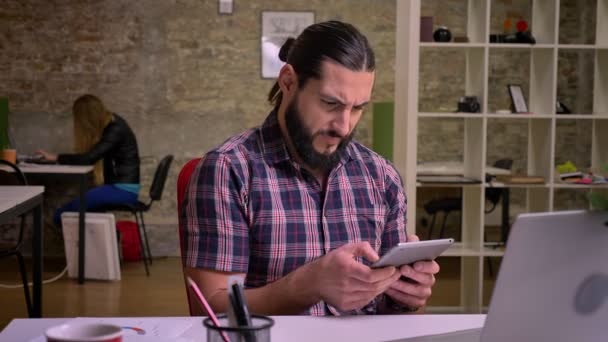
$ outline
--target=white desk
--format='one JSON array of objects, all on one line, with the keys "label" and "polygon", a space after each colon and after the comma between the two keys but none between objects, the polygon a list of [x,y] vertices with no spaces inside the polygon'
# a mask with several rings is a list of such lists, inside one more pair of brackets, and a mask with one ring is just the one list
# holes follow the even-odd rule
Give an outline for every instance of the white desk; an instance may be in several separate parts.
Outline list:
[{"label": "white desk", "polygon": [[79,198],[80,202],[79,215],[79,232],[78,281],[80,284],[84,283],[85,269],[84,271],[85,249],[85,241],[84,237],[85,223],[86,201],[85,194],[87,190],[87,186],[88,176],[94,171],[94,166],[90,165],[80,166],[73,165],[45,164],[38,164],[20,163],[18,166],[23,173],[30,178],[34,178],[39,177],[45,180],[56,180],[72,182],[77,181],[79,184]]},{"label": "white desk", "polygon": [[41,186],[0,186],[0,213],[5,213],[25,202],[43,193],[45,188]]},{"label": "white desk", "polygon": [[[346,341],[350,342],[367,341],[387,341],[405,338],[482,327],[486,315],[385,315],[383,316],[312,317],[308,316],[274,316],[275,323],[271,331],[271,340],[296,342],[301,341]],[[29,341],[40,337],[48,327],[60,324],[69,320],[68,318],[58,318],[54,319],[14,319],[0,334],[0,341]],[[186,317],[182,319],[193,321],[191,327],[181,336],[186,340],[199,342],[206,341],[206,332],[201,317]],[[151,317],[140,320],[151,320],[158,319]],[[130,342],[125,337],[124,342]]]},{"label": "white desk", "polygon": [[95,166],[89,165],[80,166],[72,165],[46,164],[39,164],[21,163],[17,165],[21,171],[28,174],[70,174],[75,175],[86,174],[93,171],[94,167]]},{"label": "white desk", "polygon": [[43,232],[42,217],[43,197],[44,187],[40,186],[0,186],[0,223],[4,223],[31,211],[34,215],[34,220],[32,239],[33,269],[32,267],[33,279],[32,309],[31,316],[37,318],[42,317],[42,280],[43,258]]}]

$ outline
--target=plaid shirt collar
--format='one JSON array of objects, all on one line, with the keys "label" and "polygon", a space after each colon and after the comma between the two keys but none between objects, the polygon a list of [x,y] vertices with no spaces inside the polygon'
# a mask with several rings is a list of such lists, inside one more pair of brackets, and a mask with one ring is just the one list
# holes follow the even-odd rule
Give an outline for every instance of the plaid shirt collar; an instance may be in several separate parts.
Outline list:
[{"label": "plaid shirt collar", "polygon": [[[264,158],[269,164],[277,164],[283,162],[292,160],[278,122],[276,110],[272,110],[267,117],[261,127],[261,135],[262,147]],[[349,144],[341,157],[339,165],[345,164],[349,161],[353,160],[355,152],[351,143]]]}]

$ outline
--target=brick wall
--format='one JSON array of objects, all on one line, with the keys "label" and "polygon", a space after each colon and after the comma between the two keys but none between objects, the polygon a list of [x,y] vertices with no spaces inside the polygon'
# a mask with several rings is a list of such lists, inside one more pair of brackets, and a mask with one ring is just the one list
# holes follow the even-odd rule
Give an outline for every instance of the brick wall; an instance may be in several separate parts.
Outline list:
[{"label": "brick wall", "polygon": [[[175,236],[176,215],[175,186],[178,171],[187,160],[202,154],[231,136],[260,123],[271,109],[264,99],[273,82],[260,77],[260,40],[261,14],[262,10],[315,11],[315,21],[337,19],[355,23],[369,38],[376,50],[378,68],[374,93],[374,100],[388,100],[393,98],[395,3],[391,0],[290,1],[286,0],[235,1],[233,15],[218,15],[217,1],[207,0],[153,1],[101,1],[67,0],[61,1],[7,0],[0,7],[0,95],[10,97],[11,125],[19,153],[31,153],[41,147],[54,151],[70,151],[72,144],[70,108],[74,99],[87,92],[99,95],[108,108],[124,116],[136,133],[142,157],[142,198],[147,198],[148,188],[157,162],[164,154],[173,153],[175,157],[162,200],[145,218],[152,231],[151,238],[159,243]],[[75,189],[48,185],[54,196],[46,202],[48,231],[52,229],[48,217],[57,206],[72,197]],[[371,114],[363,119],[358,132],[360,140],[371,146]],[[51,233],[46,235],[50,253],[62,253],[62,245]]]},{"label": "brick wall", "polygon": [[[40,147],[55,151],[70,151],[72,143],[70,109],[72,101],[84,92],[98,94],[110,109],[125,117],[138,137],[142,159],[142,198],[147,198],[148,188],[158,160],[167,153],[174,154],[175,160],[169,176],[163,200],[146,216],[155,254],[173,253],[176,245],[165,242],[175,241],[176,207],[174,190],[178,171],[187,160],[201,155],[230,136],[261,122],[269,110],[264,98],[273,81],[260,78],[260,19],[262,10],[315,11],[315,21],[337,19],[354,23],[367,35],[376,50],[377,72],[374,101],[391,101],[394,95],[394,62],[395,0],[317,0],[299,1],[277,0],[235,1],[233,15],[217,15],[217,0],[129,1],[65,0],[61,1],[5,0],[0,8],[0,96],[10,97],[11,127],[19,153],[31,153]],[[422,121],[419,154],[421,160],[458,159],[462,152],[462,126],[458,121],[428,122]],[[488,158],[490,162],[506,155],[516,156],[516,168],[525,166],[526,131],[511,123],[497,122],[491,125]],[[463,91],[462,82],[456,81],[454,75],[465,59],[461,58],[427,83],[421,84],[421,109],[431,105],[452,108]],[[437,22],[447,25],[455,35],[464,35],[466,0],[424,0],[422,13],[435,13]],[[527,61],[514,73],[513,63],[528,57],[507,54],[492,56],[492,74],[497,78],[527,79]],[[589,78],[569,67],[585,65],[585,60],[577,61],[578,56],[564,56],[562,64],[570,70],[564,73],[568,86],[562,88],[565,98],[579,98],[576,84],[588,84]],[[581,5],[572,0],[565,4],[576,10],[561,18],[567,30],[559,38],[588,40],[594,37],[578,37],[577,29],[592,5]],[[528,0],[497,0],[494,28],[505,13],[527,16],[529,12]],[[49,185],[50,196],[46,203],[47,216],[59,205],[75,195],[75,188]],[[509,100],[501,83],[490,78],[490,91],[500,108]],[[371,146],[371,114],[363,118],[358,131],[359,140]],[[436,72],[437,54],[421,58],[421,74]],[[61,241],[47,233],[48,253],[62,253]],[[565,124],[566,132],[588,133],[588,128]],[[576,156],[585,154],[588,145],[577,148]],[[567,148],[569,143],[560,143],[559,148]],[[47,217],[47,229],[52,229]]]}]

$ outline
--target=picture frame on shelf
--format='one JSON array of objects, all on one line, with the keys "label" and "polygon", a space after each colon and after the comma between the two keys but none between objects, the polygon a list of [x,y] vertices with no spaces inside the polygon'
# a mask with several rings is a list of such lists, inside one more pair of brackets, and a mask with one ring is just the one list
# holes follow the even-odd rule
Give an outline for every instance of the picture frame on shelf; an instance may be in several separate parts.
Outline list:
[{"label": "picture frame on shelf", "polygon": [[277,78],[281,67],[285,64],[279,58],[279,52],[284,42],[291,37],[295,38],[307,27],[313,24],[315,19],[315,14],[311,11],[262,11],[261,18],[262,32],[260,42],[261,54],[261,77],[265,79],[268,78]]},{"label": "picture frame on shelf", "polygon": [[521,86],[517,84],[508,84],[508,89],[511,100],[512,106],[512,111],[515,113],[527,113],[529,112],[523,92]]}]

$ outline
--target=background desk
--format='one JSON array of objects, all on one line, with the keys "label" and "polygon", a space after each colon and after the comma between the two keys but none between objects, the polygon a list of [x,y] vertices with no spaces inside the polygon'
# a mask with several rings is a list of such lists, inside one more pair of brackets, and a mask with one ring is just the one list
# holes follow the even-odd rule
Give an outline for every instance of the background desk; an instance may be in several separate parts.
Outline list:
[{"label": "background desk", "polygon": [[80,201],[79,216],[79,242],[78,271],[78,281],[80,284],[84,283],[85,269],[84,271],[85,249],[85,241],[84,237],[86,204],[85,194],[88,187],[88,176],[93,172],[94,166],[51,165],[35,164],[18,164],[19,167],[26,176],[37,176],[47,180],[72,181],[78,181],[79,185],[79,197]]},{"label": "background desk", "polygon": [[[462,162],[444,161],[446,162],[430,162],[422,163],[417,165],[417,175],[441,175],[445,176],[452,175],[464,175],[464,166]],[[510,175],[512,171],[505,169],[497,168],[493,166],[487,165],[486,168],[486,172],[493,175]]]},{"label": "background desk", "polygon": [[32,312],[32,317],[37,318],[42,317],[42,282],[43,260],[43,232],[42,217],[43,197],[44,187],[40,186],[0,186],[0,223],[6,223],[19,216],[32,211],[34,215],[34,220],[32,239],[33,267],[32,275],[33,281]]},{"label": "background desk", "polygon": [[[387,341],[405,338],[482,327],[486,315],[381,315],[376,316],[319,317],[301,316],[273,316],[275,324],[271,332],[271,341],[288,341],[292,342],[303,341],[346,341],[350,342],[365,341]],[[70,320],[62,317],[61,319],[15,319],[0,334],[0,341],[29,341],[42,335],[47,328]],[[192,326],[181,336],[185,339],[192,341],[206,341],[206,332],[203,326],[201,317],[187,317],[183,319],[192,321]],[[152,320],[157,318],[142,318],[142,320]],[[127,338],[125,342],[130,342]]]},{"label": "background desk", "polygon": [[[422,163],[417,165],[417,176],[464,176],[464,166],[462,162],[446,161],[440,162],[432,162]],[[501,228],[501,241],[506,244],[510,228],[509,218],[510,202],[510,190],[506,185],[502,190],[502,194],[503,196],[501,201],[502,205]],[[496,175],[511,175],[511,170],[499,168],[493,166],[487,165],[485,170],[487,174]]]}]

